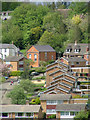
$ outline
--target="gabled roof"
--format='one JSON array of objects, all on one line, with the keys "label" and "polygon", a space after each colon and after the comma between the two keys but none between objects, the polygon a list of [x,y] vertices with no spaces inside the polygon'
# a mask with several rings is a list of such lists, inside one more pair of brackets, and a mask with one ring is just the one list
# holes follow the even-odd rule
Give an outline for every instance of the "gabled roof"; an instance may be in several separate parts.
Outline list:
[{"label": "gabled roof", "polygon": [[72,97],[71,94],[41,94],[40,96],[40,100],[68,100]]},{"label": "gabled roof", "polygon": [[51,46],[47,45],[34,45],[35,48],[40,52],[55,52],[55,51]]},{"label": "gabled roof", "polygon": [[85,110],[85,108],[86,104],[58,104],[56,107],[56,111],[78,111]]},{"label": "gabled roof", "polygon": [[0,112],[8,112],[6,113],[11,112],[39,112],[40,106],[41,105],[0,105],[0,109],[1,107]]},{"label": "gabled roof", "polygon": [[7,62],[11,62],[15,61],[15,62],[20,60],[25,57],[23,56],[10,56],[8,57],[3,61]]},{"label": "gabled roof", "polygon": [[[71,55],[84,55],[85,52],[86,54],[86,48],[88,47],[90,50],[90,44],[81,43],[77,43],[76,45],[73,43],[70,44],[69,43],[66,49],[69,48],[69,45],[71,49],[72,48],[71,52],[67,53],[65,50],[64,55],[68,55],[66,54]],[[80,51],[81,52],[76,53],[73,51],[77,48],[78,49],[79,47]]]},{"label": "gabled roof", "polygon": [[0,42],[0,49],[6,49],[4,48],[9,49],[7,48],[12,49],[16,49],[17,53],[19,51],[19,47],[18,49],[14,44],[1,44]]}]

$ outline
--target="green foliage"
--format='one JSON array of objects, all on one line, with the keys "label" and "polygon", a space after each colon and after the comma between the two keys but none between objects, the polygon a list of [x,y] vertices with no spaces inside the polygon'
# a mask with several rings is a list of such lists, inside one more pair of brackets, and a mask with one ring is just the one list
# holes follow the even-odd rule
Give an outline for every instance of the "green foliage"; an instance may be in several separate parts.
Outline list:
[{"label": "green foliage", "polygon": [[22,3],[18,2],[2,2],[2,11],[12,11],[18,6]]},{"label": "green foliage", "polygon": [[36,70],[35,71],[39,73],[45,73],[46,71],[46,67],[38,67],[34,69]]},{"label": "green foliage", "polygon": [[56,115],[51,115],[47,118],[52,118],[50,119],[55,118],[56,118]]},{"label": "green foliage", "polygon": [[30,78],[31,80],[30,75],[30,65],[32,65],[34,63],[33,60],[26,59],[24,62],[24,71],[21,77],[24,79],[29,79]]},{"label": "green foliage", "polygon": [[5,77],[0,77],[0,83],[4,83],[6,81]]},{"label": "green foliage", "polygon": [[39,80],[47,78],[45,76],[42,76],[38,77],[32,78],[32,80]]},{"label": "green foliage", "polygon": [[40,104],[40,99],[37,97],[36,99],[32,99],[30,103],[28,104],[36,104],[36,105]]},{"label": "green foliage", "polygon": [[74,118],[74,120],[79,120],[77,119],[82,120],[88,119],[89,112],[84,111],[80,111]]},{"label": "green foliage", "polygon": [[43,116],[43,118],[46,118],[46,113],[44,111]]},{"label": "green foliage", "polygon": [[19,86],[15,86],[12,91],[9,91],[11,92],[7,94],[7,97],[10,97],[11,99],[12,104],[25,104],[26,102],[25,96],[24,89],[18,85]]},{"label": "green foliage", "polygon": [[43,21],[43,17],[47,14],[49,10],[47,6],[38,5],[38,6],[32,3],[26,4],[28,3],[24,3],[22,4],[15,9],[11,15],[12,15],[12,19],[5,21],[4,20],[2,27],[3,25],[2,34],[3,34],[2,41],[4,43],[11,43],[13,41],[16,46],[22,49],[26,47],[29,43],[31,45],[36,44],[42,34],[42,28],[41,28]]},{"label": "green foliage", "polygon": [[44,84],[36,84],[35,87],[44,87]]},{"label": "green foliage", "polygon": [[34,90],[35,84],[33,84],[30,80],[26,79],[22,80],[20,83],[20,87],[24,89],[27,93],[35,91]]},{"label": "green foliage", "polygon": [[11,71],[10,74],[10,76],[21,76],[23,73],[23,71]]},{"label": "green foliage", "polygon": [[70,6],[68,7],[73,10],[70,11],[70,15],[68,16],[72,17],[74,15],[78,14],[82,14],[83,13],[84,14],[88,12],[88,3],[86,2],[72,2]]},{"label": "green foliage", "polygon": [[82,95],[84,96],[76,95],[72,97],[74,98],[72,99],[83,98],[88,98],[88,95]]}]

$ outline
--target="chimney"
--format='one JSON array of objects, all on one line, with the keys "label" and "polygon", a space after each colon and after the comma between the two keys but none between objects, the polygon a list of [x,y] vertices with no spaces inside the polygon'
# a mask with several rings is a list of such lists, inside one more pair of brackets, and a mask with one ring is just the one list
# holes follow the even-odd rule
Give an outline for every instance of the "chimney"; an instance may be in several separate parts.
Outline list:
[{"label": "chimney", "polygon": [[12,43],[13,45],[13,40]]},{"label": "chimney", "polygon": [[77,39],[75,42],[75,45],[77,45]]}]

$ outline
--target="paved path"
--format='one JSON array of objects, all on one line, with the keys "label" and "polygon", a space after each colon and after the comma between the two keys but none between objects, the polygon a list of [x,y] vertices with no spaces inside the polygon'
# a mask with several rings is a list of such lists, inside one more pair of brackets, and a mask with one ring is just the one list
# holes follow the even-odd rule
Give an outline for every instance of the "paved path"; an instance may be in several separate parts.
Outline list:
[{"label": "paved path", "polygon": [[10,85],[11,82],[10,81],[2,84],[0,84],[0,104],[11,104],[11,99],[9,98],[7,98],[7,94],[12,90],[15,85],[17,85],[17,81],[15,81],[13,85]]}]

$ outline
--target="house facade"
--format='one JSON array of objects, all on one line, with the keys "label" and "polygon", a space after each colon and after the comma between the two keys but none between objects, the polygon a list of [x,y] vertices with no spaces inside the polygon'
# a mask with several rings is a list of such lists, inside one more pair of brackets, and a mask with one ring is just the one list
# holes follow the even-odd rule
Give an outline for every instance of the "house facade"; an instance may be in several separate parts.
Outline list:
[{"label": "house facade", "polygon": [[60,120],[67,119],[68,120],[70,119],[75,120],[72,118],[74,118],[77,113],[78,115],[78,112],[83,111],[85,111],[86,104],[60,104],[56,106],[56,118],[60,118]]},{"label": "house facade", "polygon": [[35,67],[39,67],[40,60],[41,61],[47,61],[45,62],[52,60],[56,60],[56,52],[55,51],[51,46],[47,45],[33,45],[27,52],[27,58],[33,60],[34,62],[35,63],[30,66]]},{"label": "house facade", "polygon": [[13,118],[11,119],[19,118],[17,119],[24,118],[30,118],[28,119],[34,118],[32,119],[36,118],[34,119],[38,118],[42,118],[42,109],[40,105],[0,105],[0,109],[1,107],[0,112],[0,118],[3,119],[9,119]]},{"label": "house facade", "polygon": [[11,56],[17,56],[19,51],[19,47],[18,49],[15,45],[11,44],[0,44],[0,58],[4,60],[6,57]]},{"label": "house facade", "polygon": [[[73,99],[71,94],[41,94],[40,98],[41,102],[42,109],[44,109],[41,111],[46,113],[46,117],[48,118],[50,116],[54,114],[55,115],[57,116],[55,117],[60,119],[63,118],[72,118],[76,115],[75,113],[71,114],[70,112],[76,112],[74,111],[79,112],[80,110],[80,106],[81,108],[82,106],[84,107],[83,110],[85,110],[85,106],[88,100],[89,99]],[[76,108],[77,108],[78,105],[79,107],[78,109],[73,109]],[[67,116],[66,113],[66,112],[68,112]],[[63,115],[62,113],[63,111]]]},{"label": "house facade", "polygon": [[24,64],[25,60],[25,57],[23,56],[11,56],[7,57],[4,61],[5,64],[7,64],[11,72],[12,71],[19,71],[17,70],[23,71],[25,66],[25,62]]}]

